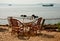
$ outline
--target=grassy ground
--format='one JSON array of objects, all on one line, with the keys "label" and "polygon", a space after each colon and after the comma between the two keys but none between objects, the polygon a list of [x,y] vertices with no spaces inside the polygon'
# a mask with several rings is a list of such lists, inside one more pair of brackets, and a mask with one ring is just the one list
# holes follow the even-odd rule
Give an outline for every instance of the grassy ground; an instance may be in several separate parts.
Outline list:
[{"label": "grassy ground", "polygon": [[41,31],[42,34],[38,36],[29,37],[31,38],[29,40],[19,39],[18,37],[12,36],[10,30],[9,32],[8,27],[4,26],[6,27],[3,26],[0,26],[0,41],[60,41],[60,32],[50,32],[43,30],[45,31]]}]

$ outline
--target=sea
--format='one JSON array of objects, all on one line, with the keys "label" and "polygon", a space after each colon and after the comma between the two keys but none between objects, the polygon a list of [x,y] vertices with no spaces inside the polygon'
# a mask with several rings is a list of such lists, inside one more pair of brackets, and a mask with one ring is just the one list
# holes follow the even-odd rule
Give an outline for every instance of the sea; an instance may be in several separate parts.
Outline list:
[{"label": "sea", "polygon": [[[7,17],[11,16],[18,17],[20,18],[21,15],[25,15],[30,16],[34,14],[34,15],[44,18],[45,19],[49,18],[47,19],[52,18],[60,18],[60,4],[53,4],[53,6],[43,6],[43,4],[23,4],[25,5],[21,4],[0,4],[0,24],[9,24],[7,18]],[[55,19],[57,20],[51,19],[53,20],[45,20],[45,24],[54,24],[60,22],[60,19]],[[17,19],[18,19],[19,18],[17,18]]]}]

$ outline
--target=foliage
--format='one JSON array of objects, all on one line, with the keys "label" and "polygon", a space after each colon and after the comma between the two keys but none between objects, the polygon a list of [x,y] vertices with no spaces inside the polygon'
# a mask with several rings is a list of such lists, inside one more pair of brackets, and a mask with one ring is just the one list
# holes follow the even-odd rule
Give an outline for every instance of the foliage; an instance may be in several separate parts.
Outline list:
[{"label": "foliage", "polygon": [[57,23],[58,27],[58,31],[60,31],[60,22]]}]

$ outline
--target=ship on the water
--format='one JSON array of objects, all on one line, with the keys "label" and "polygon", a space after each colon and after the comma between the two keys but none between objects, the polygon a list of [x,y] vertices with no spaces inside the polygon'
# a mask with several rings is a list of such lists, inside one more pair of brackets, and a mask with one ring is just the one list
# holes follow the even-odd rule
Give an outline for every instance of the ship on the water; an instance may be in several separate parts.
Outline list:
[{"label": "ship on the water", "polygon": [[55,5],[53,4],[44,4],[41,6],[49,7],[53,7]]}]

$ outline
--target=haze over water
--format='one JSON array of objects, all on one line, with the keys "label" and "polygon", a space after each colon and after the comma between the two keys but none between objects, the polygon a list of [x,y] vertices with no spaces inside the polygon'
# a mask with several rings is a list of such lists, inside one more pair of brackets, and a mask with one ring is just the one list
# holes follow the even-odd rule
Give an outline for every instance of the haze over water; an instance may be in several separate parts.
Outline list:
[{"label": "haze over water", "polygon": [[[13,4],[10,6],[5,4],[5,5],[0,4],[0,18],[7,18],[9,16],[15,16],[20,17],[20,15],[24,14],[22,15],[32,16],[30,15],[34,14],[40,17],[47,18],[60,18],[60,4],[54,4],[54,6],[50,7],[45,7],[41,5],[43,4],[38,4],[26,5],[18,5],[20,4],[17,5]],[[50,20],[45,22],[47,23],[51,23],[60,22],[60,20],[55,21],[57,20],[51,20],[53,21]],[[4,23],[4,19],[2,23],[2,20],[0,20],[0,24],[2,24],[7,23],[6,19]]]}]

